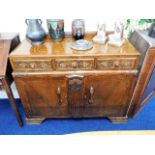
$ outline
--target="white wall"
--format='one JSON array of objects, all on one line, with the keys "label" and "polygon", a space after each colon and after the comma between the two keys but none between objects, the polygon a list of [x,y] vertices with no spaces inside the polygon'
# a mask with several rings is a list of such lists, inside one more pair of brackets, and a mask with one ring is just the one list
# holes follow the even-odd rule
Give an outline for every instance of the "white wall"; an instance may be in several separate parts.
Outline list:
[{"label": "white wall", "polygon": [[[86,25],[86,31],[96,30],[97,22],[107,21],[107,25],[108,29],[112,29],[114,21],[121,19],[132,18],[154,18],[154,13],[151,11],[154,10],[154,6],[152,2],[148,2],[151,0],[147,0],[147,4],[145,1],[138,1],[132,0],[128,1],[118,0],[2,0],[0,2],[0,32],[19,32],[21,40],[25,37],[25,33],[26,29],[25,19],[30,18],[39,18],[43,20],[43,26],[47,32],[46,19],[64,18],[65,22],[65,31],[69,31],[71,27],[71,20],[79,18],[85,19]],[[0,97],[6,97],[3,92],[0,92]],[[15,96],[18,96],[15,88],[13,85]]]},{"label": "white wall", "polygon": [[[152,12],[146,11],[146,5],[145,1],[138,1],[132,0],[128,1],[118,0],[5,0],[1,0],[0,7],[0,32],[20,32],[22,40],[25,35],[26,28],[25,19],[28,18],[41,18],[43,21],[43,27],[46,28],[46,19],[51,18],[63,18],[65,21],[65,30],[70,30],[71,24],[72,19],[81,18],[85,19],[86,23],[86,30],[96,30],[96,26],[99,21],[104,21],[106,20],[108,25],[112,25],[113,22],[118,19],[133,18],[139,18],[143,16],[143,18],[153,17],[154,14]],[[149,10],[154,10],[154,5],[149,5]],[[151,15],[152,16],[148,16],[148,14]],[[113,26],[110,26],[110,30],[111,28]]]}]

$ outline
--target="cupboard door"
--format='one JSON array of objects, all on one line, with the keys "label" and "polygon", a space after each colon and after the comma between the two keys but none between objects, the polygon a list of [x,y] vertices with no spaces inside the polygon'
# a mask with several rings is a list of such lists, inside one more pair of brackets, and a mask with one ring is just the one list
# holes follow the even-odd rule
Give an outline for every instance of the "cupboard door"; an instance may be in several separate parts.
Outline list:
[{"label": "cupboard door", "polygon": [[116,75],[110,74],[104,74],[102,75],[97,75],[89,76],[85,77],[84,83],[85,91],[85,96],[84,115],[87,117],[92,117],[97,116],[95,117],[106,116],[119,117],[127,115],[126,114],[129,103],[133,90],[135,83],[135,75],[129,74],[114,74]]},{"label": "cupboard door", "polygon": [[67,93],[67,85],[66,78],[64,77],[44,77],[32,76],[34,77],[29,77],[15,78],[15,83],[16,81],[17,88],[20,94],[21,99],[24,105],[24,108],[26,112],[27,117],[32,117],[30,116],[36,117],[40,116],[49,117],[64,117],[68,116],[68,112]]}]

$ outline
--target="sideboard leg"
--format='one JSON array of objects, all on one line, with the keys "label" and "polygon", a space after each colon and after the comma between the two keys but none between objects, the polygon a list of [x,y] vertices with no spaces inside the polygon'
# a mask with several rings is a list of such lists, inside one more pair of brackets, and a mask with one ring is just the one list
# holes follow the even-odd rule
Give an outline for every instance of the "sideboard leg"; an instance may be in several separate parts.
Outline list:
[{"label": "sideboard leg", "polygon": [[38,117],[40,118],[26,118],[27,125],[28,124],[34,124],[38,125],[42,123],[46,118],[42,118]]},{"label": "sideboard leg", "polygon": [[112,122],[113,123],[127,123],[128,122],[128,118],[126,117],[108,117]]}]

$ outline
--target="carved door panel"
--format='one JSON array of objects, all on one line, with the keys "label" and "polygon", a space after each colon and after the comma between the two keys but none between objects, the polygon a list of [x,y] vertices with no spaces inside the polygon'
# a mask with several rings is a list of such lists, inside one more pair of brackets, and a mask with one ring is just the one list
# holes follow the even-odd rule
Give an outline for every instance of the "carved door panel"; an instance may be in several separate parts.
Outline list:
[{"label": "carved door panel", "polygon": [[32,76],[34,77],[29,77],[15,78],[15,81],[21,97],[21,99],[24,105],[24,109],[26,109],[26,112],[28,118],[28,115],[32,116],[57,117],[67,117],[68,115],[68,111],[67,92],[67,82],[65,77],[49,77],[51,76],[44,77]]},{"label": "carved door panel", "polygon": [[97,75],[89,76],[85,77],[84,83],[85,95],[84,115],[86,117],[104,116],[121,117],[126,115],[127,110],[129,103],[133,90],[135,83],[135,76],[131,74],[125,75],[127,74],[115,74],[117,75],[109,74],[105,74],[101,75]]},{"label": "carved door panel", "polygon": [[71,115],[71,116],[76,118],[81,117],[83,116],[84,108],[84,90],[83,79],[84,77],[80,75],[69,75],[71,76],[67,76],[68,80],[68,98],[69,108],[69,112]]}]

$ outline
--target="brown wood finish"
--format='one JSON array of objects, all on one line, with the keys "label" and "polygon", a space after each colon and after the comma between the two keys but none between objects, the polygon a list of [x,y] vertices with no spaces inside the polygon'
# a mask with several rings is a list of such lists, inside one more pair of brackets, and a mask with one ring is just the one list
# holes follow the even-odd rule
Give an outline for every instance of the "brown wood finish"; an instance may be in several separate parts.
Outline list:
[{"label": "brown wood finish", "polygon": [[155,64],[155,49],[153,50],[154,49],[150,49],[149,51],[149,55],[148,52],[145,58],[144,63],[141,70],[136,86],[135,91],[133,95],[133,97],[131,101],[130,108],[128,114],[128,115],[133,116],[136,114],[134,110],[136,107],[138,102],[142,96],[143,93],[149,79],[152,72],[153,68]]},{"label": "brown wood finish", "polygon": [[[125,73],[120,74],[116,74],[110,73],[112,74],[105,74],[107,73],[100,75],[92,75],[85,78],[84,82],[86,99],[85,100],[85,107],[84,116],[93,117],[97,116],[104,117],[102,116],[117,117],[123,117],[127,114],[126,113],[128,107],[128,104],[132,95],[133,90],[135,83],[136,76],[132,74],[123,74]],[[93,93],[91,97],[91,88],[93,89]],[[92,100],[91,104],[90,100]]]},{"label": "brown wood finish", "polygon": [[[34,116],[37,117],[45,117],[47,118],[51,116],[52,117],[67,117],[68,115],[68,108],[67,95],[67,82],[64,76],[53,77],[49,76],[50,77],[38,76],[33,76],[29,77],[15,78],[15,82],[17,83],[17,86],[22,99],[24,100],[23,105],[24,103],[24,108],[26,109],[26,113],[28,117]],[[58,94],[59,88],[60,90],[60,97]],[[60,102],[61,99],[61,104]]]},{"label": "brown wood finish", "polygon": [[20,43],[19,36],[16,34],[1,34],[0,39],[0,87],[4,89],[5,90],[8,97],[11,105],[14,111],[19,124],[22,128],[23,124],[20,114],[16,105],[16,104],[12,91],[10,87],[10,85],[12,82],[12,77],[11,72],[12,74],[12,69],[9,62],[8,61],[8,56],[11,50],[12,50]]},{"label": "brown wood finish", "polygon": [[145,106],[152,97],[154,96],[155,87],[154,85],[154,90],[143,100],[141,100],[145,89],[147,88],[147,85],[151,77],[153,70],[155,66],[155,39],[151,38],[146,34],[149,32],[145,31],[136,31],[138,32],[134,32],[133,36],[134,35],[138,34],[137,37],[133,38],[133,41],[131,37],[131,42],[136,45],[138,50],[138,47],[141,54],[141,66],[140,66],[138,78],[134,92],[128,109],[127,116],[132,117],[136,115],[141,109],[145,107]]},{"label": "brown wood finish", "polygon": [[2,82],[4,90],[5,90],[8,97],[13,110],[14,110],[16,117],[16,118],[18,122],[21,127],[23,126],[23,123],[18,109],[16,103],[11,89],[8,83],[10,82],[5,78],[1,80],[3,81]]},{"label": "brown wood finish", "polygon": [[[126,115],[137,77],[140,53],[127,41],[125,43],[122,47],[116,47],[108,44],[102,45],[93,43],[93,49],[86,51],[76,51],[69,48],[70,44],[74,41],[71,37],[67,37],[61,42],[54,42],[47,37],[43,45],[39,46],[33,46],[26,40],[23,41],[18,48],[13,51],[10,56],[10,61],[14,71],[13,73],[16,85],[23,104],[27,119],[27,123],[38,123],[47,118],[70,118],[93,117],[110,117],[114,123],[115,118],[121,122],[124,122],[124,118],[127,119]],[[85,39],[91,40],[94,34],[88,34]]]}]

